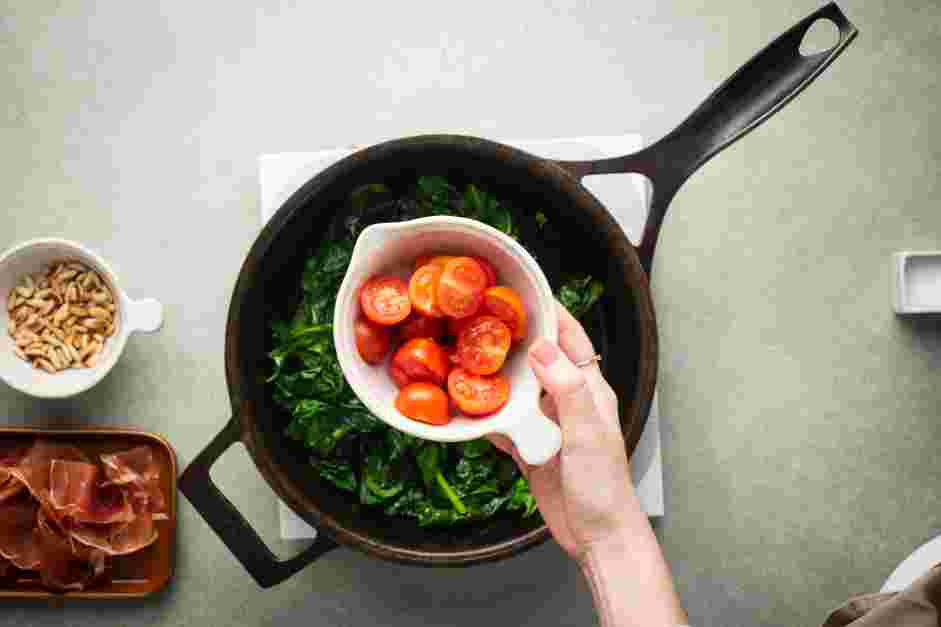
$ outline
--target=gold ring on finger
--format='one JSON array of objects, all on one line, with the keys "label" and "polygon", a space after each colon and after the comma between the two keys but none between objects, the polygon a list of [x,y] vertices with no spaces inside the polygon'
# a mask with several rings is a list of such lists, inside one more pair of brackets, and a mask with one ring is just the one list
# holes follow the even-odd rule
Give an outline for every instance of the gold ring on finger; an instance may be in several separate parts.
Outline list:
[{"label": "gold ring on finger", "polygon": [[601,355],[596,353],[591,357],[587,359],[578,362],[573,365],[579,367],[583,367],[591,365],[597,362],[600,362],[602,358]]}]

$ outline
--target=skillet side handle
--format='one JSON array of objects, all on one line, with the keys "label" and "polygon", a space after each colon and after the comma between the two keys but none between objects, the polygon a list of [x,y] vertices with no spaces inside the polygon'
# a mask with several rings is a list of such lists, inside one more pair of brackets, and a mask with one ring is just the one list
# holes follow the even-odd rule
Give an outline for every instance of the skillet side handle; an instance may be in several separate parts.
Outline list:
[{"label": "skillet side handle", "polygon": [[249,573],[262,588],[269,588],[284,581],[338,545],[322,533],[318,533],[314,543],[297,556],[289,560],[281,561],[270,551],[252,527],[211,480],[210,468],[226,450],[240,439],[240,422],[237,416],[232,418],[226,426],[186,469],[179,480],[179,489],[187,498]]},{"label": "skillet side handle", "polygon": [[[838,57],[857,35],[858,31],[835,3],[831,2],[803,19],[755,55],[720,86],[674,130],[653,144],[631,155],[594,161],[556,162],[579,180],[588,175],[618,173],[639,173],[648,177],[653,184],[650,212],[638,250],[638,255],[646,271],[650,272],[656,241],[670,202],[683,183],[710,158],[764,122],[803,90]],[[839,30],[839,40],[828,50],[806,56],[800,53],[800,44],[813,23],[821,19],[830,20]]]}]

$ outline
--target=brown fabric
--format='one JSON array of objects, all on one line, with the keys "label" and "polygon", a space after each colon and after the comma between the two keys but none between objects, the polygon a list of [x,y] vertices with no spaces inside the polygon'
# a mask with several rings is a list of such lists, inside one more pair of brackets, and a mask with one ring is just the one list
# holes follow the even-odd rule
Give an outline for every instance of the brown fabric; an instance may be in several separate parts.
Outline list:
[{"label": "brown fabric", "polygon": [[938,564],[917,580],[907,589],[901,592],[868,594],[852,598],[831,613],[822,627],[941,627],[941,564]]}]

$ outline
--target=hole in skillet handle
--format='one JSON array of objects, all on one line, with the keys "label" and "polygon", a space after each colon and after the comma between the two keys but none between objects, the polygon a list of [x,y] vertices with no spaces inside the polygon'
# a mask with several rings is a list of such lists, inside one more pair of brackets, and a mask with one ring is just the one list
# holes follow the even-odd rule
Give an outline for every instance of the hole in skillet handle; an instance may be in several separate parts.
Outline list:
[{"label": "hole in skillet handle", "polygon": [[286,580],[328,551],[339,546],[323,533],[318,533],[314,542],[296,557],[282,561],[275,556],[241,514],[212,481],[210,473],[212,467],[224,452],[240,440],[240,420],[236,415],[185,470],[179,481],[179,489],[258,584],[263,588],[269,588]]},{"label": "hole in skillet handle", "polygon": [[811,26],[802,39],[799,50],[801,55],[809,57],[828,52],[839,43],[840,35],[837,25],[832,21],[828,19],[818,19]]}]

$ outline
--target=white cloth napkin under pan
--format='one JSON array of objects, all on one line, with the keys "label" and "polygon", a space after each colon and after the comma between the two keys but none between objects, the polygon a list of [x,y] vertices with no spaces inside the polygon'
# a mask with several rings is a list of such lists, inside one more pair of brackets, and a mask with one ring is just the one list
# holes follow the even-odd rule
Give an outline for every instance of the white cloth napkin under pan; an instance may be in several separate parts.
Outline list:
[{"label": "white cloth napkin under pan", "polygon": [[[352,146],[321,151],[268,154],[259,157],[261,196],[260,217],[263,225],[293,192],[320,171],[359,148]],[[646,219],[650,190],[645,178],[635,175],[608,175],[585,178],[584,183],[608,208],[632,242],[638,242]],[[648,421],[632,460],[633,481],[645,512],[652,517],[664,516],[663,473],[657,397],[655,396]],[[616,136],[522,141],[496,139],[543,157],[570,160],[595,159],[629,154],[642,147],[642,139],[638,134]],[[283,504],[279,502],[282,539],[290,540],[308,539],[316,537],[316,531]]]}]

